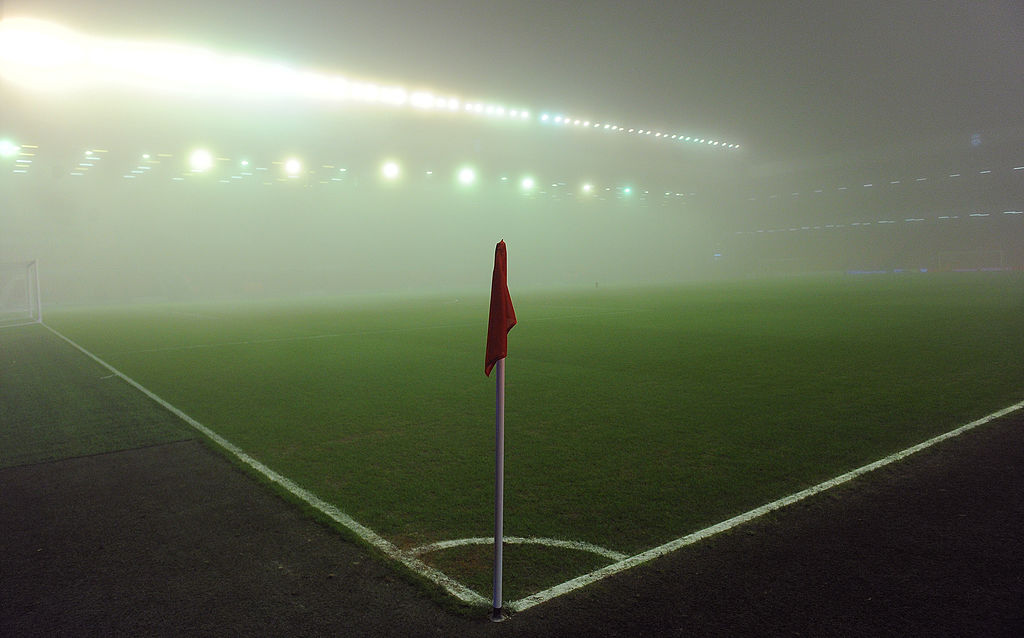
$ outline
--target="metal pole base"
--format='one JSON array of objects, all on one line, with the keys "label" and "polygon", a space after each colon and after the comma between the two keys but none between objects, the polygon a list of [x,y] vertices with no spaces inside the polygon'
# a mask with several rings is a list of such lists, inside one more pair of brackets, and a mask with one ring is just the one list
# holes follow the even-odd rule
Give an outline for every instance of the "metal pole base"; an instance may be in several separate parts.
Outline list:
[{"label": "metal pole base", "polygon": [[508,618],[503,614],[503,610],[502,606],[497,608],[492,608],[492,613],[489,619],[493,622],[503,622]]}]

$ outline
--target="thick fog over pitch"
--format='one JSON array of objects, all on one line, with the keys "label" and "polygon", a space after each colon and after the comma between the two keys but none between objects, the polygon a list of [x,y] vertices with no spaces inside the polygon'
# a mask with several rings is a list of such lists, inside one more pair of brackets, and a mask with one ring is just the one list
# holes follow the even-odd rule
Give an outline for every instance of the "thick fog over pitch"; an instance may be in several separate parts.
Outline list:
[{"label": "thick fog over pitch", "polygon": [[[521,285],[671,281],[789,271],[926,269],[1021,266],[1024,256],[1024,10],[1018,2],[724,2],[293,2],[5,1],[1,26],[32,18],[107,47],[90,62],[103,68],[95,78],[75,66],[69,78],[54,72],[68,56],[0,30],[0,262],[38,258],[50,302],[440,288],[488,285],[490,250],[503,237],[510,247],[510,282]],[[126,80],[151,60],[162,69],[142,82]]]}]

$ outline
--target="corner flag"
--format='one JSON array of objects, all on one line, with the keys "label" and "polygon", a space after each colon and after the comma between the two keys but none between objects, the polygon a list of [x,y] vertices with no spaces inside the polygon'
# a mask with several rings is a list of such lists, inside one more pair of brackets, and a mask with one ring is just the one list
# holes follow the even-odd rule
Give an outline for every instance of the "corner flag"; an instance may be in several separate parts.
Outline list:
[{"label": "corner flag", "polygon": [[492,369],[497,361],[507,356],[507,334],[517,322],[510,295],[507,286],[507,257],[505,244],[503,240],[496,245],[491,291],[485,362],[485,375],[489,376]]},{"label": "corner flag", "polygon": [[493,367],[497,367],[496,379],[495,428],[495,523],[494,546],[493,600],[491,620],[500,621],[504,618],[502,607],[503,518],[504,436],[504,398],[505,358],[507,354],[507,334],[517,322],[507,285],[506,258],[506,247],[503,240],[496,245],[493,272],[485,360],[485,373],[488,377]]}]

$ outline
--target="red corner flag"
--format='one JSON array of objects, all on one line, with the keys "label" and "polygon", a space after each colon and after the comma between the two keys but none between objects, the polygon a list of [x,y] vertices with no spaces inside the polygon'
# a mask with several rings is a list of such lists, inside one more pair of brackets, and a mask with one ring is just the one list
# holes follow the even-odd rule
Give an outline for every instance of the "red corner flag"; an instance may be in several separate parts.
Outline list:
[{"label": "red corner flag", "polygon": [[497,360],[507,357],[507,334],[517,322],[510,295],[507,286],[506,246],[503,240],[496,245],[495,254],[495,262],[493,270],[485,361],[485,373],[488,377]]}]

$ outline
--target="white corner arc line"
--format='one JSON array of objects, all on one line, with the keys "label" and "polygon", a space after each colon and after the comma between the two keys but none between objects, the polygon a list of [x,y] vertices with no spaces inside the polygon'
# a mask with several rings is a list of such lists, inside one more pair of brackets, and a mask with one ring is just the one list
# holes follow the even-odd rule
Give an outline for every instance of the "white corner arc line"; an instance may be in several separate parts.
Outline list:
[{"label": "white corner arc line", "polygon": [[826,491],[860,476],[898,461],[945,440],[958,436],[979,426],[1023,408],[1024,400],[1013,405],[995,412],[945,433],[861,467],[711,526],[591,572],[508,604],[514,611],[522,611],[610,576],[637,566],[714,535],[745,523],[819,493]]},{"label": "white corner arc line", "polygon": [[489,600],[434,568],[427,565],[410,553],[402,550],[392,543],[309,491],[264,465],[233,444],[115,368],[103,360],[47,324],[43,323],[46,328],[84,354],[184,421],[269,480],[281,486],[293,495],[353,532],[362,540],[417,574],[433,582],[461,601],[471,604],[482,605],[490,604]]},{"label": "white corner arc line", "polygon": [[[620,561],[629,558],[626,554],[582,541],[574,541],[540,537],[527,537],[503,536],[503,542],[507,544],[533,544],[587,552],[595,554],[614,561]],[[470,545],[489,545],[494,543],[494,537],[475,537],[435,542],[420,546],[408,551],[416,556],[451,548]]]}]

